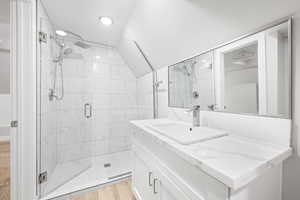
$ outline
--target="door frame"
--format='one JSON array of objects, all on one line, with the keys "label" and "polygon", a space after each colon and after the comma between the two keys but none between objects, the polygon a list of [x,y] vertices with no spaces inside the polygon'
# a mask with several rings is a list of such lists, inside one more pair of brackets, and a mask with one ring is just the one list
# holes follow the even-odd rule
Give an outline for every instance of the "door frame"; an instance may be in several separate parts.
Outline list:
[{"label": "door frame", "polygon": [[11,63],[10,67],[11,103],[11,121],[17,121],[17,127],[11,128],[10,134],[11,142],[11,200],[30,200],[37,199],[36,194],[36,110],[36,41],[37,37],[36,30],[36,0],[10,0],[10,17],[11,53],[10,57]]},{"label": "door frame", "polygon": [[265,46],[265,31],[256,34],[227,45],[214,50],[214,61],[215,67],[214,65],[215,81],[215,94],[217,109],[219,111],[224,111],[225,107],[224,99],[225,95],[225,90],[224,69],[224,53],[230,52],[247,45],[256,42],[258,43],[258,111],[260,115],[265,115],[267,110],[266,99],[266,66],[265,53],[266,55]]}]

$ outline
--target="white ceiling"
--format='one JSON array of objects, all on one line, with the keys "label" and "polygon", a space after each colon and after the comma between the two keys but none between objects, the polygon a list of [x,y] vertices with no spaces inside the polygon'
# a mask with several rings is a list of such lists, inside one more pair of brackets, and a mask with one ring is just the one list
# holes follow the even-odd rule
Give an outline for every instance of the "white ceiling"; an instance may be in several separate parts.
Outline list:
[{"label": "white ceiling", "polygon": [[[63,29],[71,31],[81,35],[87,40],[103,43],[115,46],[119,41],[130,16],[135,6],[136,0],[67,0],[42,0],[44,6],[52,22],[57,29]],[[112,18],[114,22],[113,26],[107,27],[99,23],[98,18],[101,16],[108,16]]]}]

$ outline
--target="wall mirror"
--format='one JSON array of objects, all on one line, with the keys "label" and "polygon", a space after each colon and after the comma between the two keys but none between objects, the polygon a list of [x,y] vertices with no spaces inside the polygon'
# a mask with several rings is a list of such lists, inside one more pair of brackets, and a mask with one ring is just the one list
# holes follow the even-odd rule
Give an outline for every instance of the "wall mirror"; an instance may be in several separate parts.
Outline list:
[{"label": "wall mirror", "polygon": [[291,23],[288,21],[272,27],[227,44],[218,47],[209,52],[178,63],[169,67],[169,106],[174,107],[189,108],[195,105],[200,105],[201,110],[211,110],[225,112],[244,114],[268,116],[283,118],[291,118]]}]

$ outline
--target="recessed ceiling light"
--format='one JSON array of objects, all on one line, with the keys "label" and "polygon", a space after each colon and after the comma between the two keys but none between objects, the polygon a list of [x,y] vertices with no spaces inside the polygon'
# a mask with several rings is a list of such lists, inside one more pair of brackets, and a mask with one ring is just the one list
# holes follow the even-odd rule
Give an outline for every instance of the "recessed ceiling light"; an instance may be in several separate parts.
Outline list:
[{"label": "recessed ceiling light", "polygon": [[102,16],[104,17],[100,17],[99,19],[102,24],[106,26],[109,26],[113,24],[113,20],[109,17],[108,17]]},{"label": "recessed ceiling light", "polygon": [[95,56],[96,59],[100,59],[102,57],[98,56]]},{"label": "recessed ceiling light", "polygon": [[56,30],[56,34],[60,36],[64,36],[62,37],[67,36],[67,33],[65,31],[61,30]]}]

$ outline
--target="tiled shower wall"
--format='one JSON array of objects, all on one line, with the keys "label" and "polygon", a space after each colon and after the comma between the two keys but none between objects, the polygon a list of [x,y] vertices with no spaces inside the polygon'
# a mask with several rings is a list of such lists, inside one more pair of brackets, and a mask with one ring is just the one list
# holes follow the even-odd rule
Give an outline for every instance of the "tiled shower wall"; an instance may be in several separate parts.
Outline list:
[{"label": "tiled shower wall", "polygon": [[[91,157],[91,146],[86,144],[90,141],[91,135],[91,130],[92,121],[84,116],[84,103],[91,103],[92,99],[92,91],[88,90],[88,85],[87,81],[89,76],[88,71],[88,60],[82,59],[64,59],[62,67],[63,73],[63,79],[64,95],[62,100],[53,100],[58,102],[59,106],[59,112],[57,116],[59,120],[58,124],[57,147],[57,163],[60,164],[70,161],[85,159]],[[60,69],[57,73],[58,92],[60,92],[62,88],[61,83]]]},{"label": "tiled shower wall", "polygon": [[[83,49],[67,42],[67,46],[72,48],[76,54],[82,54],[84,59],[63,59],[64,96],[62,101],[55,100],[50,101],[48,95],[53,83],[54,70],[55,66],[53,59],[57,56],[58,52],[57,46],[53,40],[48,39],[47,43],[42,43],[40,72],[41,76],[41,143],[42,153],[41,158],[42,170],[51,174],[57,165],[76,160],[80,160],[112,153],[131,149],[130,128],[129,121],[137,118],[137,79],[114,48],[104,46],[102,47],[92,47],[88,49]],[[44,12],[40,11],[42,19],[42,31],[49,35],[54,35],[51,23]],[[84,104],[89,102],[92,106],[92,117],[87,120],[84,116]],[[58,92],[61,92],[60,71],[57,75],[58,81]]]},{"label": "tiled shower wall", "polygon": [[[58,162],[61,163],[74,160],[83,159],[91,155],[94,157],[121,151],[129,150],[131,146],[129,121],[137,118],[136,85],[136,78],[129,69],[115,50],[109,47],[95,47],[85,50],[70,44],[75,53],[80,53],[84,56],[84,60],[70,59],[65,59],[63,66],[64,73],[65,97],[60,103],[62,125],[66,122],[67,126],[63,125],[58,135],[57,146],[58,144]],[[77,119],[83,117],[83,108],[85,103],[90,103],[92,106],[92,117],[89,119]],[[82,124],[75,122],[80,122],[84,120]]]}]

